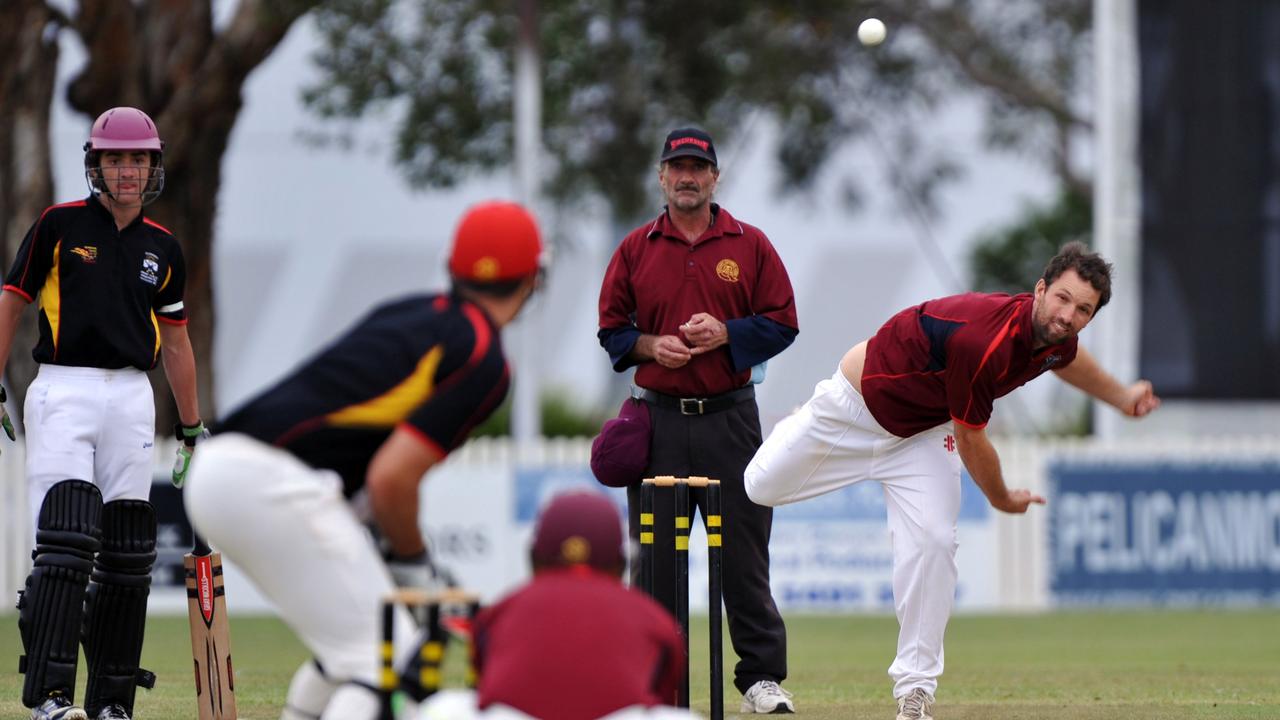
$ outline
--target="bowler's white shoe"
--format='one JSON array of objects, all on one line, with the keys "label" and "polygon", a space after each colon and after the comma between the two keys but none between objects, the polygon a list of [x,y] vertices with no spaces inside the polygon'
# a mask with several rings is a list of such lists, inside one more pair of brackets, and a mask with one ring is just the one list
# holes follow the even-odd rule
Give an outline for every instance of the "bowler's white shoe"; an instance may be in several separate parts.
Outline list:
[{"label": "bowler's white shoe", "polygon": [[778,683],[770,680],[763,680],[755,683],[744,693],[741,705],[740,712],[746,714],[789,714],[795,712],[794,704],[791,699],[792,693],[780,687]]},{"label": "bowler's white shoe", "polygon": [[936,699],[922,688],[915,688],[906,695],[898,699],[898,711],[897,720],[933,720],[932,709]]}]

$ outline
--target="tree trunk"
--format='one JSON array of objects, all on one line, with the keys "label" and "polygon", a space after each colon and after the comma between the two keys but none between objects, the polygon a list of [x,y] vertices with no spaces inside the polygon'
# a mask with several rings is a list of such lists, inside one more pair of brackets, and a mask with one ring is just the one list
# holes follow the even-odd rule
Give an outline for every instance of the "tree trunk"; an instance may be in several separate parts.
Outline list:
[{"label": "tree trunk", "polygon": [[[213,333],[215,320],[211,276],[213,233],[223,156],[242,105],[241,91],[248,74],[269,56],[295,21],[317,4],[315,0],[240,0],[232,20],[215,36],[210,2],[156,0],[139,4],[105,0],[82,0],[74,25],[89,52],[89,61],[70,86],[67,97],[72,106],[91,118],[116,105],[135,105],[154,117],[165,144],[166,189],[146,213],[174,233],[182,246],[187,267],[186,305],[189,331],[197,365],[201,413],[204,418],[214,418]],[[161,368],[151,374],[157,398],[157,428],[166,434],[177,420],[176,406]]]},{"label": "tree trunk", "polygon": [[[52,204],[53,187],[48,129],[50,121],[51,103],[58,58],[57,33],[46,33],[47,28],[60,22],[60,18],[38,0],[5,0],[0,6],[0,201],[0,263],[5,273],[27,231],[45,208]],[[3,380],[9,393],[11,411],[20,416],[27,388],[37,369],[30,353],[36,342],[36,312],[29,310],[24,312],[10,351]]]}]

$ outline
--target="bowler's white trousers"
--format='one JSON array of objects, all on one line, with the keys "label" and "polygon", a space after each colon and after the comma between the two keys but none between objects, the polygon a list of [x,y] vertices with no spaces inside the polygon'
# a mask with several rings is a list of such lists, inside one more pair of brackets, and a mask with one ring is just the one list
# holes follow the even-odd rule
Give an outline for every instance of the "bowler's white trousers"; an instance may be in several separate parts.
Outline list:
[{"label": "bowler's white trousers", "polygon": [[152,388],[146,374],[136,369],[107,369],[40,364],[37,376],[29,385],[24,406],[24,424],[26,435],[26,470],[32,527],[37,527],[38,514],[48,490],[57,483],[71,478],[96,484],[106,502],[123,499],[148,500],[152,481],[155,434],[155,412]]},{"label": "bowler's white trousers", "polygon": [[896,614],[900,624],[896,658],[889,669],[897,698],[918,687],[934,695],[944,664],[943,641],[945,628],[952,609],[957,580],[957,522],[960,505],[960,463],[948,423],[905,439],[887,432],[873,418],[861,396],[838,369],[832,377],[817,384],[813,395],[798,411],[777,424],[746,469],[744,479],[748,496],[759,505],[777,506],[804,500],[865,480],[880,481],[884,491],[894,559],[893,584]]},{"label": "bowler's white trousers", "polygon": [[[289,453],[238,433],[215,436],[197,446],[184,488],[185,508],[194,528],[250,578],[324,668],[325,676],[336,683],[353,681],[376,688],[379,653],[381,600],[393,590],[393,581],[369,533],[344,498],[340,479],[332,472],[313,469]],[[411,653],[417,629],[407,611],[397,608],[395,630],[397,658]],[[326,719],[341,716],[332,705],[320,716]],[[363,720],[349,713],[341,720]]]}]

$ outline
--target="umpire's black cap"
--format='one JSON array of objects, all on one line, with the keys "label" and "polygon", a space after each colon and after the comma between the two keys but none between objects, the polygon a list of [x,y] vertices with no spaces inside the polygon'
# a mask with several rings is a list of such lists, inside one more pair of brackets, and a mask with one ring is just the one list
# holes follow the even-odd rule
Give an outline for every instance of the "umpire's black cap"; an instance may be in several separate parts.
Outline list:
[{"label": "umpire's black cap", "polygon": [[672,131],[667,135],[660,158],[660,163],[679,157],[694,157],[707,161],[714,166],[718,165],[715,149],[711,136],[703,130],[695,128],[681,128]]}]

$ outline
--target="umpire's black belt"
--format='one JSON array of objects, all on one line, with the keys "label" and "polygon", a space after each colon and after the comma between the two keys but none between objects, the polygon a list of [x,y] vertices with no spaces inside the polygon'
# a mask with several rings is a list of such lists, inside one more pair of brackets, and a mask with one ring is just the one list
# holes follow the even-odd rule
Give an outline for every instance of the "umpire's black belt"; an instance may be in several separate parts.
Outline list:
[{"label": "umpire's black belt", "polygon": [[644,388],[634,388],[634,396],[646,402],[661,407],[677,409],[684,415],[703,415],[723,411],[755,397],[754,385],[750,385],[719,395],[697,398],[682,398],[668,395]]}]

